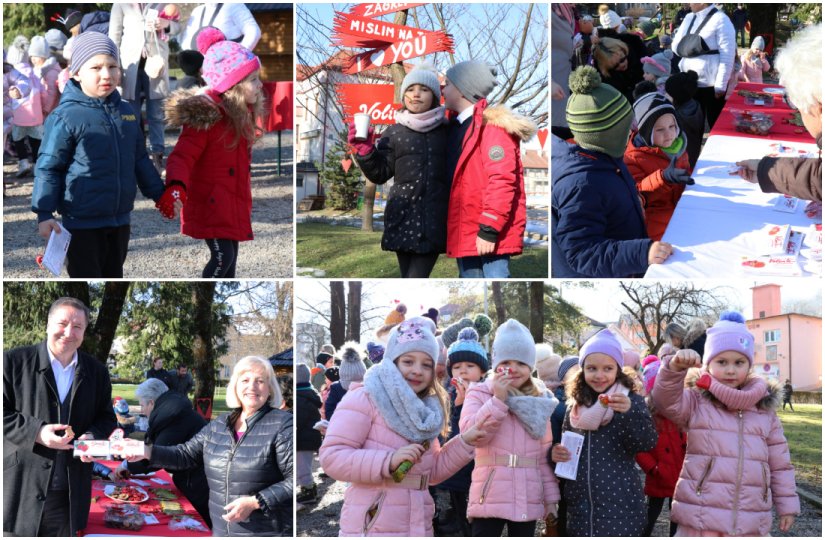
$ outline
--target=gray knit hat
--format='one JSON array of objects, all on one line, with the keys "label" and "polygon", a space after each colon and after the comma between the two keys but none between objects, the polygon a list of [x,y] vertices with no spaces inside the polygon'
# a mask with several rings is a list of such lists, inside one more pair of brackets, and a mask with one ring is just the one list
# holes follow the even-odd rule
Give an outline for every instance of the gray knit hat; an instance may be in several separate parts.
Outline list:
[{"label": "gray knit hat", "polygon": [[432,320],[425,317],[414,317],[404,321],[392,329],[390,333],[383,360],[393,362],[399,357],[408,352],[422,352],[430,356],[435,362],[439,359],[440,347],[434,334],[436,329]]},{"label": "gray knit hat", "polygon": [[104,54],[114,57],[117,63],[120,63],[118,48],[108,36],[99,32],[91,31],[87,31],[77,36],[73,44],[71,63],[69,68],[72,75],[76,74],[84,64],[97,55]]},{"label": "gray knit hat", "polygon": [[309,367],[305,363],[301,362],[296,365],[295,370],[295,376],[296,384],[308,384],[310,381],[311,373]]},{"label": "gray knit hat", "polygon": [[401,94],[402,98],[407,89],[414,84],[419,84],[425,86],[431,90],[435,97],[435,106],[440,106],[441,94],[440,85],[437,72],[433,66],[425,63],[415,66],[404,78],[401,87]]},{"label": "gray knit hat", "polygon": [[52,52],[62,51],[68,41],[67,37],[59,28],[52,28],[46,32],[45,39],[49,47]]},{"label": "gray knit hat", "polygon": [[566,109],[566,119],[576,141],[582,148],[602,152],[612,157],[623,157],[633,120],[631,107],[627,100],[618,90],[607,84],[603,84],[597,70],[590,66],[580,66],[569,77],[569,87],[571,92]]},{"label": "gray knit hat", "polygon": [[497,328],[492,347],[492,368],[495,369],[499,363],[508,360],[516,360],[529,366],[531,370],[535,367],[536,357],[536,347],[535,342],[528,328],[514,319],[509,319]]},{"label": "gray knit hat", "polygon": [[481,99],[487,97],[492,91],[496,85],[497,70],[493,67],[479,61],[471,60],[458,63],[447,70],[446,77],[461,93],[470,103],[475,103]]},{"label": "gray knit hat", "polygon": [[19,35],[14,38],[14,39],[10,45],[9,45],[5,61],[11,65],[15,65],[19,63],[27,63],[29,59],[28,53],[29,41],[25,36]]},{"label": "gray knit hat", "polygon": [[360,345],[355,342],[345,342],[339,350],[339,355],[342,361],[339,370],[339,379],[342,386],[345,390],[349,390],[351,382],[362,382],[366,370]]},{"label": "gray knit hat", "polygon": [[44,36],[34,36],[31,40],[30,44],[28,48],[28,53],[29,57],[49,58],[51,55],[49,50],[49,46]]}]

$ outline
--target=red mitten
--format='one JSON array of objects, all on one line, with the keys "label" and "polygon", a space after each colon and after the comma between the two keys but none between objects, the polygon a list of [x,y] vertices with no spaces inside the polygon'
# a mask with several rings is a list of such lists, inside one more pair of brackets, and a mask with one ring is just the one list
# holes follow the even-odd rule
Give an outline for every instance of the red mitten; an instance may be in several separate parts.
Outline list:
[{"label": "red mitten", "polygon": [[349,125],[348,136],[348,142],[359,156],[365,156],[370,154],[374,148],[375,134],[373,126],[370,126],[368,130],[368,136],[366,140],[355,140],[355,132],[356,132],[354,123]]},{"label": "red mitten", "polygon": [[187,198],[185,185],[182,182],[173,180],[167,183],[165,191],[155,205],[164,218],[170,219],[174,219],[175,215],[174,208],[176,201],[180,201],[184,205]]},{"label": "red mitten", "polygon": [[697,380],[696,385],[698,387],[707,390],[710,388],[712,382],[711,377],[708,373],[705,373]]}]

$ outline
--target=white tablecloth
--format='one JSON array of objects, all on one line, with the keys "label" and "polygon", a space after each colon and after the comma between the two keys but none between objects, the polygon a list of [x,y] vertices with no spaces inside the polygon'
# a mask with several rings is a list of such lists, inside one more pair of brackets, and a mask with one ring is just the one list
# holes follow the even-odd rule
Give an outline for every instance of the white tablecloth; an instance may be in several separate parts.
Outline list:
[{"label": "white tablecloth", "polygon": [[[662,240],[674,245],[674,252],[664,264],[650,266],[644,277],[657,279],[690,278],[728,278],[747,275],[740,269],[743,258],[765,254],[759,242],[757,232],[768,224],[789,225],[796,231],[805,232],[814,221],[804,214],[805,201],[801,201],[794,213],[785,213],[774,210],[774,204],[783,195],[762,193],[758,184],[750,184],[739,177],[729,175],[736,161],[759,158],[776,152],[775,144],[780,141],[724,136],[711,136],[707,140],[692,176],[697,183],[685,190],[677,206]],[[785,146],[813,153],[818,151],[815,144],[781,142]]]}]

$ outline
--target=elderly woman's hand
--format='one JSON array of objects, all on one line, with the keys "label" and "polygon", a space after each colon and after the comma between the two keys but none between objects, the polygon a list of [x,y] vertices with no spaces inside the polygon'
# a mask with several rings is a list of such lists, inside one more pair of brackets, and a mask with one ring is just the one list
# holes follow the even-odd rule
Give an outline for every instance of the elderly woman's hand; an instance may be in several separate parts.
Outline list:
[{"label": "elderly woman's hand", "polygon": [[758,165],[760,160],[756,159],[750,159],[736,162],[736,166],[740,168],[735,172],[729,173],[732,175],[738,175],[743,179],[751,183],[758,183],[757,173]]},{"label": "elderly woman's hand", "polygon": [[229,523],[242,522],[246,520],[253,511],[261,508],[255,496],[247,496],[236,499],[222,508],[228,512],[222,515],[222,518]]}]

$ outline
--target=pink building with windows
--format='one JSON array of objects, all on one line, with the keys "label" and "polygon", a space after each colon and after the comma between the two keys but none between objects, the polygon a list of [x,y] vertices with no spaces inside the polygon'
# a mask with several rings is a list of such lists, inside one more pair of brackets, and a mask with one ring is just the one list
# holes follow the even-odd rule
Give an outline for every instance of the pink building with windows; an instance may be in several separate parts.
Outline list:
[{"label": "pink building with windows", "polygon": [[780,285],[767,284],[753,287],[753,319],[747,321],[747,327],[755,338],[754,361],[754,372],[765,377],[783,382],[789,378],[795,390],[806,391],[822,391],[822,329],[821,318],[797,313],[782,313],[781,302]]}]

